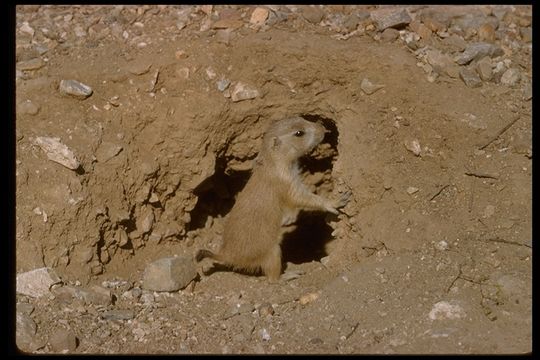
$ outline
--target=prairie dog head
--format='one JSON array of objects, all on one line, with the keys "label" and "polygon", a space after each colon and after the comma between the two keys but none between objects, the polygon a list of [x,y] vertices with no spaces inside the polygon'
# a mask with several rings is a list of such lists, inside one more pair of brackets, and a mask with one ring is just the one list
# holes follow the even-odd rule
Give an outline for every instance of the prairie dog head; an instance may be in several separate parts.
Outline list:
[{"label": "prairie dog head", "polygon": [[308,121],[300,117],[294,117],[281,120],[271,125],[266,132],[263,138],[263,146],[261,152],[265,151],[265,155],[277,160],[284,160],[288,162],[293,162],[312,151],[323,139],[327,131],[321,124]]}]

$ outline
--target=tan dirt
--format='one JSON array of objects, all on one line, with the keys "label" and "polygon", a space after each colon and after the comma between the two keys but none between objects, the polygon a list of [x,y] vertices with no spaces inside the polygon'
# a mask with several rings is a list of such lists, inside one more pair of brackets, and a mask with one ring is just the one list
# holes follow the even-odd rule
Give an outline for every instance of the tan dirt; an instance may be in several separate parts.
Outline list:
[{"label": "tan dirt", "polygon": [[[146,264],[165,256],[192,255],[200,248],[218,249],[224,219],[247,178],[264,130],[271,122],[295,114],[322,121],[333,131],[321,156],[305,163],[306,179],[317,192],[335,195],[338,188],[351,188],[354,197],[338,217],[310,214],[299,220],[305,225],[282,246],[287,269],[304,273],[298,279],[269,285],[265,278],[221,270],[199,278],[185,289],[171,294],[157,293],[149,306],[120,297],[109,308],[135,310],[134,320],[107,321],[99,318],[100,310],[81,303],[62,303],[58,298],[18,299],[36,306],[31,318],[37,323],[38,353],[54,352],[47,340],[61,328],[70,329],[79,339],[74,353],[523,353],[532,350],[531,101],[523,100],[521,89],[487,81],[479,88],[467,87],[460,78],[442,76],[430,83],[412,51],[401,42],[376,41],[369,34],[338,41],[327,28],[310,24],[297,16],[259,32],[246,26],[235,30],[229,45],[216,41],[216,30],[199,31],[207,15],[196,11],[186,27],[179,31],[168,7],[150,7],[141,14],[127,6],[117,17],[130,34],[129,39],[113,32],[101,38],[93,32],[59,43],[45,54],[46,65],[17,81],[17,163],[16,222],[17,273],[45,266],[54,268],[65,283],[87,286],[118,278],[139,286]],[[17,11],[38,30],[47,15],[59,24],[71,13],[74,26],[97,13],[110,17],[111,11],[55,6]],[[58,137],[77,157],[82,167],[76,172],[48,159],[35,142],[37,136]],[[221,78],[251,85],[261,93],[254,99],[234,102],[216,87]],[[84,100],[62,95],[57,88],[62,79],[74,79],[92,87],[94,93]],[[531,74],[530,52],[511,55],[524,77]],[[364,78],[385,86],[369,96],[359,87]],[[518,115],[519,119],[485,148],[478,150]],[[40,107],[36,115],[20,107],[27,99]],[[247,15],[242,21],[248,23],[253,7],[239,6]],[[18,36],[18,54],[24,54],[24,36]],[[438,306],[456,310],[437,317]],[[410,149],[414,140],[420,145],[418,157]],[[270,303],[274,313],[265,315]]]}]

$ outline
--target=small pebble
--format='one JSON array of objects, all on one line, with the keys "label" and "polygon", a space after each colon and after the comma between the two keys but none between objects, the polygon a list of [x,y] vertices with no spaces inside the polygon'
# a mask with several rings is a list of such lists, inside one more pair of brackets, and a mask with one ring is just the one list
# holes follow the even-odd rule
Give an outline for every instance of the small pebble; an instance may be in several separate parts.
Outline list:
[{"label": "small pebble", "polygon": [[61,94],[68,95],[72,96],[79,99],[85,99],[92,95],[93,91],[91,87],[75,80],[61,80],[59,88]]},{"label": "small pebble", "polygon": [[305,305],[316,300],[320,295],[319,293],[315,292],[314,293],[310,293],[303,295],[299,298],[299,302],[301,305]]},{"label": "small pebble", "polygon": [[237,82],[231,91],[231,99],[233,102],[237,102],[245,100],[253,99],[260,96],[259,91],[255,88],[247,84],[241,82]]},{"label": "small pebble", "polygon": [[260,305],[258,309],[258,312],[261,317],[265,317],[270,316],[274,314],[274,310],[271,304],[269,303],[264,303]]},{"label": "small pebble", "polygon": [[23,114],[35,115],[39,112],[40,108],[39,106],[34,103],[30,100],[26,100],[22,102],[21,102],[18,107],[17,111]]},{"label": "small pebble", "polygon": [[364,78],[360,84],[360,88],[368,95],[370,95],[381,89],[385,87],[385,85],[379,84],[373,84],[371,81],[366,78]]},{"label": "small pebble", "polygon": [[420,156],[421,152],[421,147],[418,140],[415,139],[415,140],[405,142],[404,144],[406,149],[411,152],[416,156]]},{"label": "small pebble", "polygon": [[448,249],[448,243],[446,241],[442,240],[435,244],[435,248],[438,250],[443,251]]}]

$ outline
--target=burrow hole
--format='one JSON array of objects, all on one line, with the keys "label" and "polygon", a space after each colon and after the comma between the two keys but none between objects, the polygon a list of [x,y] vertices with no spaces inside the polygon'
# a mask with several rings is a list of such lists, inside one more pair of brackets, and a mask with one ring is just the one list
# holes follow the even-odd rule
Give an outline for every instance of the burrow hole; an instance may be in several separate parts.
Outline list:
[{"label": "burrow hole", "polygon": [[[224,156],[219,156],[216,160],[214,175],[207,179],[194,190],[199,199],[196,206],[192,211],[189,232],[206,227],[209,218],[225,217],[232,208],[237,194],[241,191],[249,179],[251,173],[249,170],[243,171],[233,171],[228,166],[228,159]],[[332,240],[332,230],[327,221],[329,214],[320,212],[307,212],[301,211],[298,218],[296,230],[285,235],[282,244],[283,263],[291,262],[296,264],[320,260],[324,256],[328,255],[325,248],[327,243]],[[322,123],[328,131],[323,141],[313,152],[300,161],[304,183],[309,186],[312,191],[323,196],[330,197],[333,187],[333,182],[331,177],[333,165],[337,158],[338,130],[333,120],[317,115],[304,114],[300,116],[309,121]]]}]

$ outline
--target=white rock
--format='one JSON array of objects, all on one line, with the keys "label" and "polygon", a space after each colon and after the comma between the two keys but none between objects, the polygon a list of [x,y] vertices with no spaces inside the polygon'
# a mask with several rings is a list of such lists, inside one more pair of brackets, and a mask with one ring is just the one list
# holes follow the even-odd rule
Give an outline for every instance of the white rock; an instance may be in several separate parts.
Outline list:
[{"label": "white rock", "polygon": [[435,248],[438,250],[443,251],[448,249],[448,243],[446,241],[442,240],[443,241],[440,241],[435,244]]},{"label": "white rock", "polygon": [[419,156],[421,153],[421,146],[418,140],[415,139],[415,140],[405,142],[404,144],[407,150],[411,151],[415,156]]},{"label": "white rock", "polygon": [[40,297],[44,295],[50,294],[50,289],[52,285],[60,283],[61,280],[52,268],[43,267],[19,274],[16,278],[16,291],[21,294],[33,297]]},{"label": "white rock", "polygon": [[230,81],[226,79],[222,79],[216,82],[218,83],[216,83],[218,90],[221,92],[225,91],[229,86],[230,85]]},{"label": "white rock", "polygon": [[266,328],[264,328],[259,332],[261,333],[261,337],[263,341],[268,341],[272,338],[271,337],[269,333]]},{"label": "white rock", "polygon": [[209,80],[213,80],[217,75],[214,69],[210,67],[209,67],[205,69],[205,70],[207,77]]},{"label": "white rock", "polygon": [[34,142],[46,153],[48,158],[53,161],[58,163],[72,170],[75,170],[79,168],[80,164],[78,160],[71,150],[65,145],[61,142],[59,138],[45,137],[37,137]]},{"label": "white rock", "polygon": [[20,31],[28,34],[34,37],[35,31],[31,26],[29,26],[28,22],[23,22],[22,26],[20,27]]},{"label": "white rock", "polygon": [[440,301],[434,305],[432,309],[429,314],[429,318],[432,320],[456,319],[460,319],[466,316],[464,309],[460,305],[453,301],[451,302],[444,301]]},{"label": "white rock", "polygon": [[231,98],[233,102],[243,101],[244,100],[253,99],[259,96],[261,96],[260,95],[259,91],[255,88],[247,84],[241,82],[237,82],[231,92]]},{"label": "white rock", "polygon": [[480,118],[473,114],[467,113],[465,113],[463,118],[462,121],[467,123],[470,127],[477,129],[481,129],[483,130],[487,129],[487,123],[481,118]]},{"label": "white rock", "polygon": [[379,84],[374,84],[369,80],[365,77],[362,81],[360,86],[363,91],[368,95],[370,95],[381,89],[385,87],[385,85]]}]

